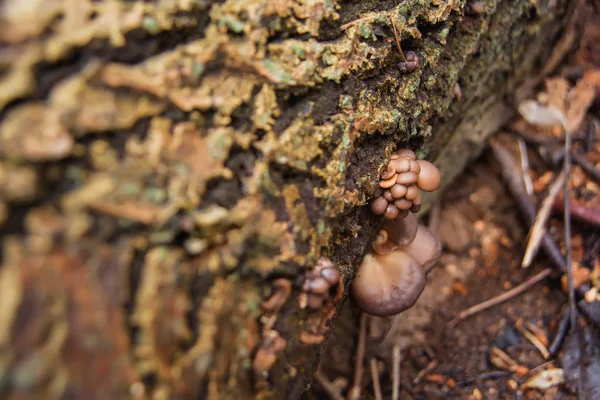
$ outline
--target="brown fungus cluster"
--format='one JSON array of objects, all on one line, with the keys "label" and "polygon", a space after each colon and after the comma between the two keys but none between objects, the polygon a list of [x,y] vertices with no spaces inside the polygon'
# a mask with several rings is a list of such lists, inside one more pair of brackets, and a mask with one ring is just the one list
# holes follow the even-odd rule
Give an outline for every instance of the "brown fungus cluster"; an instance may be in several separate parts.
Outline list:
[{"label": "brown fungus cluster", "polygon": [[365,313],[376,316],[387,316],[397,314],[411,307],[417,300],[424,288],[427,274],[436,263],[441,253],[441,244],[438,238],[426,227],[418,223],[415,216],[410,214],[406,218],[386,221],[372,245],[372,252],[365,256],[360,266],[356,277],[351,286],[350,291],[353,300]]},{"label": "brown fungus cluster", "polygon": [[299,298],[300,307],[305,308],[307,307],[314,310],[320,309],[325,301],[331,298],[331,289],[337,287],[340,282],[340,274],[331,261],[322,257],[313,270],[309,271],[306,275],[302,287],[302,292]]},{"label": "brown fungus cluster", "polygon": [[419,67],[420,63],[420,59],[418,55],[413,51],[408,51],[406,54],[404,61],[403,61],[398,64],[398,68],[401,73],[407,73],[415,71]]},{"label": "brown fungus cluster", "polygon": [[421,200],[419,190],[428,191],[434,191],[439,188],[441,180],[440,174],[437,168],[429,162],[424,160],[417,160],[414,152],[407,149],[401,149],[392,154],[386,170],[382,175],[379,185],[384,191],[382,195],[372,200],[370,204],[372,212],[377,215],[382,215],[387,219],[392,220],[406,217],[410,211],[415,213],[421,209]]},{"label": "brown fungus cluster", "polygon": [[426,227],[418,223],[417,218],[408,211],[415,213],[420,210],[421,204],[419,189],[425,191],[433,191],[439,188],[441,181],[440,173],[434,165],[427,161],[417,160],[414,151],[403,149],[393,153],[386,170],[382,175],[379,184],[384,190],[384,194],[371,201],[371,209],[375,214],[384,216],[386,220],[372,244],[371,252],[365,256],[358,270],[357,275],[350,288],[350,293],[353,300],[365,313],[376,316],[387,316],[397,314],[409,308],[416,302],[424,288],[427,274],[436,263],[441,253],[441,244],[437,236]]}]

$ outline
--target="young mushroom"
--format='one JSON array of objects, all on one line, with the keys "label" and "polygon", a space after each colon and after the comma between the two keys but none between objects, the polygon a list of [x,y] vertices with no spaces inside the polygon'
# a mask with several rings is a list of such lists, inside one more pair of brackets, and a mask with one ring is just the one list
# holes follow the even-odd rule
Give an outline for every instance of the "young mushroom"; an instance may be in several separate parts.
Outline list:
[{"label": "young mushroom", "polygon": [[371,201],[371,211],[377,215],[383,215],[385,219],[392,220],[406,217],[409,211],[415,213],[421,209],[421,200],[419,189],[423,191],[434,191],[440,186],[441,180],[440,173],[434,165],[424,160],[417,160],[414,152],[408,149],[400,149],[392,154],[386,170],[381,176],[379,186],[384,190],[382,195]]},{"label": "young mushroom", "polygon": [[399,63],[398,66],[399,71],[403,73],[411,72],[417,69],[419,65],[420,61],[420,59],[417,54],[413,51],[408,51],[405,56],[405,60]]},{"label": "young mushroom", "polygon": [[358,269],[357,275],[350,288],[351,297],[361,310],[368,314],[376,316],[387,316],[397,314],[409,308],[416,302],[424,288],[427,274],[436,263],[441,253],[441,244],[438,238],[426,227],[418,223],[413,214],[404,219],[386,222],[372,245],[372,253],[366,255]]}]

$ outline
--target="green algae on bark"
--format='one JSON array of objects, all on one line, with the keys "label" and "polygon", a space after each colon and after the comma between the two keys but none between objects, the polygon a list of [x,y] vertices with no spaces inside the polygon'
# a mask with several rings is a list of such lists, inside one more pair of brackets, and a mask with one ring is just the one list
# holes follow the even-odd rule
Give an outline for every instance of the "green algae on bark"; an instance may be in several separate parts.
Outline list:
[{"label": "green algae on bark", "polygon": [[[325,337],[344,296],[343,290],[317,311],[301,308],[299,281],[323,256],[332,260],[347,286],[379,222],[364,205],[378,193],[377,179],[391,152],[401,143],[435,158],[447,184],[482,145],[488,127],[478,127],[479,119],[491,110],[505,110],[501,100],[507,86],[515,87],[536,72],[537,61],[545,56],[541,39],[558,35],[568,2],[486,1],[483,14],[464,16],[465,0],[346,1],[324,0],[222,0],[99,1],[5,0],[0,5],[0,288],[0,397],[25,397],[45,393],[53,399],[68,396],[92,398],[296,398],[309,381]],[[281,309],[261,310],[275,279],[289,279],[293,291]],[[396,25],[402,52],[415,51],[421,60],[417,70],[402,74],[396,65],[403,60],[393,33]],[[462,100],[452,98],[457,82],[462,86]]]}]

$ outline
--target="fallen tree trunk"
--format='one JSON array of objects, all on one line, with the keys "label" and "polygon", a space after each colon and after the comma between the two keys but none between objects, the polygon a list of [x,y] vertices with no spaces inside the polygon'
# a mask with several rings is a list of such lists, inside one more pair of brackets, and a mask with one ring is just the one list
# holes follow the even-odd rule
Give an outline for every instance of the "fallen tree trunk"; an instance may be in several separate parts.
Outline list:
[{"label": "fallen tree trunk", "polygon": [[[236,398],[297,398],[307,386],[347,288],[379,222],[364,205],[378,193],[377,179],[391,152],[402,143],[438,164],[447,185],[481,148],[487,136],[512,115],[508,94],[533,88],[574,6],[562,1],[360,1],[247,0],[207,1],[104,1],[4,0],[0,5],[0,327],[0,397],[7,398]],[[306,308],[301,286],[306,273],[318,263],[332,263],[342,276],[321,309]],[[410,50],[420,58],[414,70],[403,71],[398,66]]]}]

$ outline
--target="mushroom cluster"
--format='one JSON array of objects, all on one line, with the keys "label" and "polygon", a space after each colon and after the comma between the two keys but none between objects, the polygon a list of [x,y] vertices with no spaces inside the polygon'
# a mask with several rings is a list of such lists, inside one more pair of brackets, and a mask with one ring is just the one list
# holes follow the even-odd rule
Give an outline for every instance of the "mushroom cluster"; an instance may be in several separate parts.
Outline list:
[{"label": "mushroom cluster", "polygon": [[350,288],[350,293],[353,300],[365,313],[376,316],[387,316],[397,314],[411,307],[419,297],[424,288],[427,273],[434,267],[441,253],[441,241],[428,228],[418,223],[413,213],[420,211],[421,203],[419,189],[425,191],[434,191],[439,188],[441,181],[440,173],[434,165],[427,161],[417,160],[414,152],[407,149],[401,149],[392,154],[387,170],[382,174],[379,184],[385,192],[371,202],[371,210],[378,215],[383,215],[386,220],[371,246],[371,252],[364,257],[355,279]]},{"label": "mushroom cluster", "polygon": [[340,283],[340,274],[331,261],[322,257],[318,262],[314,269],[308,272],[302,286],[302,296],[300,298],[300,307],[304,308],[307,306],[311,309],[315,310],[320,309],[325,301],[329,299],[330,295],[330,290],[335,287]]},{"label": "mushroom cluster", "polygon": [[401,73],[406,73],[411,72],[415,70],[419,67],[420,59],[417,54],[413,51],[408,51],[406,54],[404,61],[403,61],[398,64],[398,68]]},{"label": "mushroom cluster", "polygon": [[371,211],[377,215],[382,215],[387,219],[392,220],[406,217],[410,211],[415,213],[421,209],[421,200],[419,190],[428,191],[434,191],[438,189],[442,178],[437,168],[429,162],[424,160],[417,160],[414,152],[408,149],[401,149],[392,154],[386,170],[382,175],[379,185],[384,191],[382,195],[371,201]]},{"label": "mushroom cluster", "polygon": [[353,300],[365,313],[376,316],[387,316],[397,314],[411,307],[417,300],[424,288],[426,276],[435,264],[441,253],[441,242],[428,228],[418,223],[414,215],[410,214],[405,218],[386,221],[372,245],[372,252],[365,256],[360,266],[356,277],[351,286],[350,291]]}]

